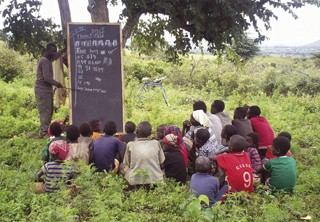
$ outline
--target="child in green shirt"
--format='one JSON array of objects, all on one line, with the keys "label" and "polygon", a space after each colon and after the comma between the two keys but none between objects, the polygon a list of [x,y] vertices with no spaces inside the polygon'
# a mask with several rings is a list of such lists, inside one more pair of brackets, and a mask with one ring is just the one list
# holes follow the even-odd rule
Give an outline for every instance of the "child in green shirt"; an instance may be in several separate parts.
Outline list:
[{"label": "child in green shirt", "polygon": [[290,148],[290,141],[286,137],[279,136],[273,140],[272,147],[272,154],[278,157],[270,160],[257,170],[258,173],[270,172],[271,176],[266,182],[266,185],[270,187],[274,191],[282,190],[292,192],[296,184],[296,161],[291,157],[286,156],[286,154]]}]

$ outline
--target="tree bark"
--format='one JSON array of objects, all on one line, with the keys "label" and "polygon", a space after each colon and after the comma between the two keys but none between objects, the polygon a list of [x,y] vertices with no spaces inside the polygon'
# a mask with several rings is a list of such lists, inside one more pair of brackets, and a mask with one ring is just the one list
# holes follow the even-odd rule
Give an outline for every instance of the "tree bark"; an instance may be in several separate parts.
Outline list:
[{"label": "tree bark", "polygon": [[109,18],[108,5],[107,6],[108,1],[104,0],[88,0],[89,5],[88,6],[88,10],[90,13],[92,22],[109,22]]},{"label": "tree bark", "polygon": [[127,22],[123,28],[122,31],[122,47],[124,48],[127,41],[130,37],[135,26],[138,24],[141,13],[137,13],[139,12],[136,13],[128,18]]},{"label": "tree bark", "polygon": [[68,0],[58,0],[59,7],[60,13],[61,23],[63,34],[66,38],[67,32],[67,22],[71,22],[71,14]]}]

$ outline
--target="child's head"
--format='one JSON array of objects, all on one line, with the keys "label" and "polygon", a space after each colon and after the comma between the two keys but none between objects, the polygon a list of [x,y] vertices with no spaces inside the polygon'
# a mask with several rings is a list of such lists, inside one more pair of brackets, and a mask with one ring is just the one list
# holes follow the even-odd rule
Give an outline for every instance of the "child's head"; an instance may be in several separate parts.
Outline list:
[{"label": "child's head", "polygon": [[134,133],[136,129],[136,127],[135,123],[131,122],[133,121],[129,121],[125,123],[125,132],[128,133]]},{"label": "child's head", "polygon": [[248,147],[253,147],[258,149],[259,145],[258,146],[259,141],[259,137],[258,134],[257,134],[253,132],[251,133],[249,133],[246,137],[246,142]]},{"label": "child's head", "polygon": [[205,114],[207,112],[207,108],[206,104],[202,101],[196,101],[193,105],[193,111],[199,110],[203,110]]},{"label": "child's head", "polygon": [[250,106],[248,110],[247,117],[249,119],[253,117],[260,116],[261,112],[260,108],[257,106]]},{"label": "child's head", "polygon": [[68,153],[69,148],[69,144],[66,141],[62,140],[57,140],[50,143],[49,148],[48,150],[52,160],[56,161],[57,160],[64,160],[66,157]]},{"label": "child's head", "polygon": [[93,132],[97,132],[100,133],[101,131],[101,122],[99,120],[95,119],[95,120],[90,121],[90,123],[89,123],[91,127],[91,129]]},{"label": "child's head", "polygon": [[157,127],[156,132],[157,130],[156,134],[157,133],[156,137],[157,135],[157,139],[161,139],[160,140],[164,138],[165,135],[164,130],[166,126],[166,124],[161,124]]},{"label": "child's head", "polygon": [[241,152],[247,147],[246,141],[245,138],[239,135],[233,135],[230,139],[229,143],[229,147],[228,148],[230,153]]},{"label": "child's head", "polygon": [[107,121],[104,128],[104,133],[109,136],[113,136],[117,131],[116,125],[115,122],[111,121]]},{"label": "child's head", "polygon": [[137,130],[137,137],[140,138],[146,138],[150,136],[152,131],[152,128],[149,122],[144,121],[140,123],[139,124]]},{"label": "child's head", "polygon": [[195,166],[196,172],[203,173],[210,173],[212,168],[211,162],[209,158],[204,156],[200,156],[196,159],[195,164]]},{"label": "child's head", "polygon": [[211,105],[211,113],[214,114],[221,112],[223,112],[223,111],[225,107],[225,105],[223,101],[219,100],[214,100],[214,101]]},{"label": "child's head", "polygon": [[290,148],[290,142],[288,138],[281,136],[279,136],[275,138],[272,143],[272,154],[275,156],[282,156],[286,155]]},{"label": "child's head", "polygon": [[71,142],[77,142],[78,138],[80,135],[78,127],[74,125],[70,125],[67,127],[66,134],[67,140]]},{"label": "child's head", "polygon": [[92,131],[90,125],[88,123],[84,123],[80,125],[79,129],[79,133],[84,137],[90,137],[92,135]]},{"label": "child's head", "polygon": [[192,126],[200,126],[201,125],[198,121],[197,122],[193,116],[193,114],[191,114],[190,118],[190,122]]},{"label": "child's head", "polygon": [[223,138],[228,142],[233,135],[237,134],[237,132],[236,128],[232,125],[227,125],[222,129],[221,134],[221,138]]},{"label": "child's head", "polygon": [[60,123],[58,122],[54,122],[50,124],[49,128],[50,132],[53,136],[57,137],[61,136],[61,135],[63,131]]},{"label": "child's head", "polygon": [[292,138],[290,133],[286,132],[280,132],[278,135],[278,137],[281,136],[286,137],[291,143],[291,140]]},{"label": "child's head", "polygon": [[203,146],[209,139],[210,138],[210,134],[208,130],[206,129],[200,129],[196,131],[195,138],[194,142],[196,147],[199,148]]},{"label": "child's head", "polygon": [[162,141],[163,141],[163,150],[165,151],[169,151],[174,150],[178,148],[178,137],[176,135],[172,134],[169,134],[165,136]]},{"label": "child's head", "polygon": [[241,107],[237,107],[234,111],[234,117],[232,118],[237,119],[244,119],[246,117],[247,113],[245,108]]}]

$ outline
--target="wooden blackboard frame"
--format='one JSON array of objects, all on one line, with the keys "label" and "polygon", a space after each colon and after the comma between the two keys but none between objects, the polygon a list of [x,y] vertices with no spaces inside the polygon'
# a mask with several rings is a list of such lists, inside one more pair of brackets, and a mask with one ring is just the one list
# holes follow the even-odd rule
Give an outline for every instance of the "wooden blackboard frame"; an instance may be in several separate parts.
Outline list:
[{"label": "wooden blackboard frame", "polygon": [[[75,74],[72,68],[75,61],[72,61],[70,33],[71,26],[82,26],[96,28],[94,27],[99,27],[118,26],[119,30],[119,41],[120,65],[121,91],[121,97],[119,98],[121,101],[121,110],[117,110],[120,114],[119,118],[115,119],[107,119],[102,121],[98,118],[102,123],[102,130],[106,121],[107,120],[111,120],[116,122],[117,126],[117,131],[122,132],[124,128],[124,115],[125,111],[124,104],[124,95],[123,66],[122,43],[122,39],[121,24],[119,23],[76,23],[72,22],[67,24],[67,47],[68,59],[69,69],[68,73],[69,79],[69,107],[70,119],[70,123],[79,126],[81,123],[73,121],[75,116],[73,107],[74,95],[74,91],[78,91],[77,86],[72,81]],[[82,122],[86,122],[91,121],[87,119]],[[98,105],[102,104],[98,104],[97,109],[102,108]],[[92,117],[92,121],[96,117]]]}]

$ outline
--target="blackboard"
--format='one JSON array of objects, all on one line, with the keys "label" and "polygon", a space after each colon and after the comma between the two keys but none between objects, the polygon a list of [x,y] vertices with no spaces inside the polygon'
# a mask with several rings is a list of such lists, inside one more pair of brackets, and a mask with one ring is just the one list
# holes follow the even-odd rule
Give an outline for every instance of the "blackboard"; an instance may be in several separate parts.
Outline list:
[{"label": "blackboard", "polygon": [[110,120],[116,123],[118,131],[123,131],[123,117],[124,113],[123,100],[123,83],[122,66],[121,43],[121,29],[120,24],[96,23],[68,23],[68,51],[70,98],[70,119],[71,123],[78,126],[83,123],[89,123],[92,119],[97,119],[101,121],[103,129],[106,122]]}]

